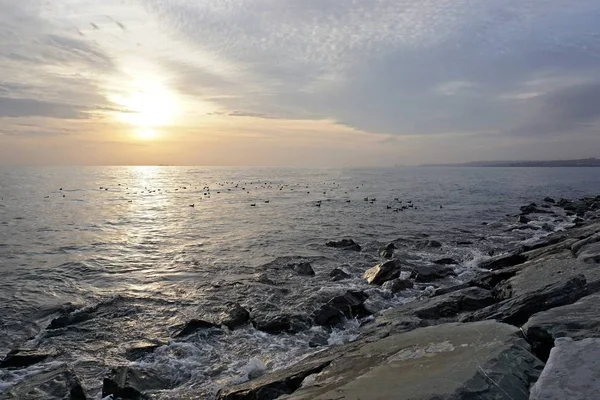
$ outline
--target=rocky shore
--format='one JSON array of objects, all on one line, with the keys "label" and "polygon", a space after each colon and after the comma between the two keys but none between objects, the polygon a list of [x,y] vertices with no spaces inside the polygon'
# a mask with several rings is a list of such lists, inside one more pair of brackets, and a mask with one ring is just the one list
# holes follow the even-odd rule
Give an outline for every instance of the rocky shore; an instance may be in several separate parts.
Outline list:
[{"label": "rocky shore", "polygon": [[[286,368],[267,374],[248,375],[249,381],[222,388],[216,396],[219,400],[250,399],[485,399],[594,399],[600,390],[600,283],[600,196],[573,201],[546,198],[542,203],[523,206],[516,220],[526,226],[535,215],[550,214],[559,207],[573,220],[573,228],[549,234],[536,242],[520,246],[479,263],[479,274],[455,286],[431,285],[417,300],[381,311],[371,305],[368,292],[348,288],[346,293],[324,300],[310,315],[289,313],[258,313],[237,303],[225,304],[214,319],[192,319],[174,328],[170,340],[181,340],[194,334],[218,335],[247,326],[272,335],[306,332],[313,326],[332,329],[353,318],[360,322],[360,334],[355,341],[315,352]],[[456,261],[450,257],[439,258],[427,265],[412,265],[392,243],[378,250],[379,263],[364,271],[360,277],[370,285],[394,294],[452,277]],[[78,400],[91,398],[74,372],[62,363],[31,376],[0,394],[0,399],[45,399],[49,392],[55,398]],[[103,379],[102,397],[109,399],[151,399],[153,391],[168,389],[178,384],[139,364],[115,366]],[[65,309],[46,327],[49,333],[75,325],[92,318],[101,311],[118,307],[117,301],[83,309]],[[0,363],[0,368],[15,370],[51,360],[56,354],[36,349],[14,349]],[[292,273],[305,278],[316,274],[309,261],[295,262],[292,258],[267,265],[264,270]],[[141,359],[164,345],[162,341],[142,342],[126,350],[125,358],[132,361]],[[361,246],[350,239],[328,242],[326,246],[344,251],[361,252]],[[342,268],[334,268],[327,279],[340,283],[354,277]],[[257,282],[266,288],[278,289],[269,274],[258,272]],[[309,343],[316,350],[327,343],[327,339],[314,334]],[[189,390],[180,399],[203,399],[205,395]],[[439,248],[440,242],[428,239],[419,244],[424,248]]]}]

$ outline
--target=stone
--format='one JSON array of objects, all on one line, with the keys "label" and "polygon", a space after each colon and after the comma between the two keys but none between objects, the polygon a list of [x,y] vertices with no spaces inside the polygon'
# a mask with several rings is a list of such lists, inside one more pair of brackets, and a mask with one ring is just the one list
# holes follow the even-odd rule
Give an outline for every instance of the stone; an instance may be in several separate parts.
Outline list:
[{"label": "stone", "polygon": [[443,265],[432,265],[428,266],[427,265],[423,266],[415,266],[411,273],[411,277],[417,282],[429,282],[445,278],[451,276],[455,276],[456,274],[453,268]]},{"label": "stone", "polygon": [[361,250],[361,246],[351,239],[341,239],[343,240],[335,241],[330,241],[326,243],[326,246],[329,247],[345,250],[355,251],[360,252]]},{"label": "stone", "polygon": [[110,395],[125,400],[139,400],[151,398],[145,393],[154,390],[168,389],[173,386],[172,382],[164,378],[156,372],[146,368],[137,368],[125,366],[120,366],[111,370],[110,375],[103,380],[102,393],[103,398]]},{"label": "stone", "polygon": [[495,302],[495,299],[491,291],[476,287],[471,287],[452,292],[443,295],[432,297],[424,301],[417,301],[410,303],[407,308],[414,315],[422,319],[436,319],[456,317],[459,313],[481,309]]},{"label": "stone", "polygon": [[391,260],[384,263],[376,265],[368,270],[363,274],[363,278],[370,284],[377,285],[381,285],[387,281],[398,278],[400,274],[401,270],[399,266],[395,260]]},{"label": "stone", "polygon": [[455,265],[460,263],[452,258],[446,257],[444,258],[438,259],[434,261],[433,260],[434,264],[441,265]]},{"label": "stone", "polygon": [[166,342],[156,341],[148,341],[144,340],[135,343],[125,351],[125,358],[131,361],[136,361],[148,354],[152,353],[158,348],[167,344]]},{"label": "stone", "polygon": [[310,328],[310,318],[304,315],[277,314],[269,313],[267,314],[257,315],[253,317],[251,321],[255,329],[271,334],[278,334],[286,332],[293,333],[301,332]]},{"label": "stone", "polygon": [[249,312],[238,303],[234,303],[229,306],[227,310],[221,313],[220,318],[220,324],[226,326],[230,329],[234,329],[240,326],[245,324],[250,318]]},{"label": "stone", "polygon": [[84,322],[93,318],[95,309],[91,308],[85,308],[85,309],[63,312],[63,314],[53,319],[48,326],[47,329],[51,330],[63,328],[83,322]]},{"label": "stone", "polygon": [[329,336],[323,332],[316,332],[311,335],[311,336],[309,340],[309,346],[314,348],[316,347],[320,347],[328,345],[328,342]]},{"label": "stone", "polygon": [[61,365],[50,370],[28,376],[22,381],[10,388],[0,394],[0,400],[43,400],[54,399],[77,400],[86,400],[86,394],[77,376],[65,365]]},{"label": "stone", "polygon": [[527,224],[532,220],[523,215],[519,215],[517,218],[517,221],[518,223]]},{"label": "stone", "polygon": [[545,197],[544,200],[546,202],[551,203],[553,204],[557,202],[553,199],[554,198],[549,197]]},{"label": "stone", "polygon": [[518,271],[522,270],[522,266],[515,266],[494,271],[484,272],[477,274],[469,283],[470,286],[474,286],[481,287],[487,289],[492,289],[502,282],[516,275]]},{"label": "stone", "polygon": [[218,328],[219,326],[213,323],[204,320],[192,319],[184,325],[184,327],[173,337],[178,338],[188,336],[194,333],[199,330],[204,329]]},{"label": "stone", "polygon": [[472,286],[468,283],[463,283],[455,285],[446,287],[444,287],[438,288],[434,290],[431,296],[432,297],[438,296],[457,291],[459,290],[466,289]]},{"label": "stone", "polygon": [[379,249],[379,253],[380,257],[387,259],[391,259],[392,258],[394,254],[394,250],[397,248],[394,243],[390,243],[387,245]]},{"label": "stone", "polygon": [[397,278],[386,282],[382,285],[382,289],[389,290],[394,294],[407,289],[411,289],[414,287],[414,283],[410,280]]},{"label": "stone", "polygon": [[485,399],[528,400],[530,385],[537,380],[544,365],[529,350],[528,344],[521,338],[518,328],[491,321],[467,324],[445,324],[417,329],[409,332],[381,337],[368,338],[314,355],[291,367],[268,374],[256,380],[222,390],[218,396],[218,400],[273,399],[283,395],[286,400],[310,400],[343,399],[379,400],[388,399],[407,400],[466,399],[470,398]]},{"label": "stone", "polygon": [[351,275],[347,273],[343,270],[339,268],[335,268],[330,272],[329,276],[330,276],[332,281],[338,281],[347,279],[351,278]]},{"label": "stone", "polygon": [[600,242],[600,233],[596,233],[589,236],[587,237],[579,240],[575,242],[571,245],[571,249],[573,253],[577,255],[577,254],[581,248],[589,244]]},{"label": "stone", "polygon": [[594,243],[592,244],[588,244],[580,248],[577,254],[577,259],[578,259],[585,263],[592,264],[596,264],[600,263],[600,243]]},{"label": "stone", "polygon": [[344,318],[360,318],[368,315],[369,313],[364,307],[364,303],[369,297],[366,293],[357,291],[348,291],[343,295],[334,297],[319,309],[313,313],[313,319],[316,324],[322,326],[334,326],[342,322]]},{"label": "stone", "polygon": [[550,211],[539,209],[535,203],[531,203],[531,204],[524,206],[520,207],[521,215],[527,215],[535,213],[550,213]]},{"label": "stone", "polygon": [[423,241],[419,243],[418,247],[427,248],[425,247],[432,248],[440,248],[442,247],[442,243],[436,240],[426,240],[428,241]]},{"label": "stone", "polygon": [[289,267],[299,275],[306,276],[315,276],[315,273],[310,263],[308,262],[301,262],[303,263],[294,264],[290,264]]},{"label": "stone", "polygon": [[34,349],[16,349],[10,351],[0,362],[0,368],[22,368],[27,367],[41,362],[51,357],[57,356],[56,354],[51,352],[46,352]]},{"label": "stone", "polygon": [[597,398],[600,391],[600,364],[598,360],[600,356],[600,338],[588,338],[578,341],[568,338],[561,338],[556,340],[556,346],[551,350],[549,359],[539,378],[531,390],[530,400],[588,400]]},{"label": "stone", "polygon": [[510,253],[497,256],[491,258],[479,264],[478,267],[482,269],[495,270],[510,267],[526,262],[528,258],[519,252],[510,252]]}]

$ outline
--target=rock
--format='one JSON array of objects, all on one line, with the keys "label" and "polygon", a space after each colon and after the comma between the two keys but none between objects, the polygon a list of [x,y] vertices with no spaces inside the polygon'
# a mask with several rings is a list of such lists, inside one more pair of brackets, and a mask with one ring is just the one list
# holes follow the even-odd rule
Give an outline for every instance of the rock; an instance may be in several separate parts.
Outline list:
[{"label": "rock", "polygon": [[213,323],[204,320],[192,319],[184,325],[184,327],[173,337],[178,338],[184,337],[190,335],[200,329],[205,329],[218,328],[219,326]]},{"label": "rock", "polygon": [[16,349],[10,351],[0,363],[0,368],[24,368],[43,361],[48,358],[56,356],[56,353],[44,352],[39,350],[31,349]]},{"label": "rock", "polygon": [[218,396],[219,400],[272,399],[285,394],[287,400],[359,399],[364,400],[395,399],[401,400],[418,399],[423,400],[446,399],[499,399],[528,400],[529,387],[538,377],[543,364],[528,351],[529,346],[519,335],[518,328],[490,321],[470,324],[446,324],[423,328],[382,338],[369,338],[323,352],[308,358],[296,365],[222,391]]},{"label": "rock", "polygon": [[309,346],[314,348],[328,345],[328,342],[329,336],[323,332],[316,332],[311,335],[311,336],[309,340]]},{"label": "rock", "polygon": [[103,379],[102,394],[103,398],[110,395],[123,400],[134,400],[149,399],[150,397],[146,395],[146,392],[156,390],[167,389],[173,386],[171,382],[164,378],[156,372],[149,369],[136,368],[125,366],[120,366],[112,370],[107,378]]},{"label": "rock", "polygon": [[226,326],[230,329],[234,329],[246,323],[250,318],[249,312],[238,303],[232,303],[226,311],[222,312],[220,316],[221,320],[220,324]]},{"label": "rock", "polygon": [[275,282],[269,278],[267,274],[263,273],[257,275],[257,282],[268,285],[276,285],[276,282]]},{"label": "rock", "polygon": [[367,280],[368,284],[381,285],[387,281],[398,278],[400,274],[400,267],[395,260],[391,260],[384,263],[375,266],[366,271],[363,275],[363,279]]},{"label": "rock", "polygon": [[258,315],[253,317],[251,321],[255,329],[272,334],[278,334],[286,332],[293,333],[301,332],[310,328],[310,320],[307,316],[301,315],[277,314],[265,314],[263,315]]},{"label": "rock", "polygon": [[297,274],[305,276],[314,276],[315,274],[314,270],[309,262],[301,262],[303,263],[294,264],[290,264],[289,267],[297,273]]},{"label": "rock", "polygon": [[557,202],[552,198],[550,197],[546,197],[545,196],[544,201],[549,203],[553,203],[553,204]]},{"label": "rock", "polygon": [[369,314],[363,305],[369,296],[363,292],[353,291],[348,291],[343,295],[334,297],[313,314],[314,323],[321,326],[333,326],[338,324],[345,318],[358,318],[363,317]]},{"label": "rock", "polygon": [[326,246],[344,250],[356,251],[360,252],[362,247],[351,239],[343,239],[339,241],[330,241],[326,243]]},{"label": "rock", "polygon": [[456,274],[454,270],[450,267],[442,265],[432,265],[430,266],[415,266],[411,273],[411,277],[417,282],[429,282],[445,278],[449,276],[455,276]]},{"label": "rock", "polygon": [[403,279],[397,278],[386,282],[382,285],[382,289],[388,290],[392,292],[394,294],[404,290],[413,288],[414,286],[413,282],[407,279]]},{"label": "rock", "polygon": [[462,246],[468,246],[473,244],[473,242],[471,241],[459,241],[458,240],[457,245]]},{"label": "rock", "polygon": [[95,308],[85,308],[83,309],[63,312],[63,314],[58,317],[54,318],[50,323],[47,328],[48,330],[58,329],[84,322],[93,318],[93,313],[96,311]]},{"label": "rock", "polygon": [[129,348],[125,351],[125,358],[131,361],[135,361],[153,352],[158,348],[167,344],[166,342],[156,341],[140,341],[135,343]]},{"label": "rock", "polygon": [[595,243],[591,244],[588,244],[580,248],[577,254],[577,258],[583,262],[591,264],[596,264],[600,263],[600,243]]},{"label": "rock", "polygon": [[392,258],[394,254],[394,250],[397,248],[394,243],[390,243],[387,245],[379,249],[379,253],[380,257],[387,259],[391,259]]},{"label": "rock", "polygon": [[468,283],[463,283],[461,284],[455,285],[447,287],[444,287],[436,289],[435,290],[431,296],[432,297],[443,295],[449,293],[455,292],[459,290],[466,289],[472,286]]},{"label": "rock", "polygon": [[442,243],[436,240],[426,240],[428,241],[423,241],[418,243],[418,247],[423,248],[440,248],[442,247]]},{"label": "rock", "polygon": [[445,257],[447,258],[442,258],[434,261],[433,260],[434,264],[441,265],[454,265],[458,264],[458,262],[452,258]]},{"label": "rock", "polygon": [[600,364],[598,360],[600,356],[600,338],[589,338],[578,341],[568,338],[562,338],[556,340],[556,346],[552,349],[547,363],[538,380],[531,389],[530,400],[587,400],[597,398],[600,391]]},{"label": "rock", "polygon": [[495,319],[499,321],[519,326],[525,323],[533,313],[547,310],[556,307],[573,303],[585,295],[587,290],[585,277],[582,274],[571,278],[565,281],[559,281],[537,290],[529,290],[520,295],[510,298],[477,311],[461,319],[463,321],[477,321],[487,319]]},{"label": "rock", "polygon": [[22,381],[10,388],[0,394],[0,400],[44,400],[53,399],[76,400],[86,400],[85,392],[77,376],[64,364],[51,370],[40,373],[29,375]]},{"label": "rock", "polygon": [[527,224],[532,220],[523,215],[519,215],[517,218],[517,221],[518,223]]},{"label": "rock", "polygon": [[544,210],[537,208],[537,206],[534,202],[530,204],[525,206],[520,207],[521,215],[527,215],[535,213],[551,213],[551,211]]},{"label": "rock", "polygon": [[475,276],[469,283],[470,286],[475,286],[491,290],[495,287],[500,283],[516,275],[522,268],[522,266],[515,266],[513,267],[506,268],[499,270],[493,271],[480,273]]},{"label": "rock", "polygon": [[334,268],[329,275],[332,279],[330,280],[334,281],[338,281],[347,279],[351,278],[351,275],[339,268]]},{"label": "rock", "polygon": [[479,264],[478,267],[482,269],[495,270],[514,266],[523,263],[527,261],[527,257],[522,254],[518,252],[511,252],[511,253],[499,255],[491,258]]},{"label": "rock", "polygon": [[495,302],[493,294],[489,291],[478,287],[471,287],[465,289],[459,290],[443,295],[433,297],[421,302],[417,301],[409,307],[414,315],[422,319],[437,319],[454,317],[460,313],[470,311],[481,309]]}]

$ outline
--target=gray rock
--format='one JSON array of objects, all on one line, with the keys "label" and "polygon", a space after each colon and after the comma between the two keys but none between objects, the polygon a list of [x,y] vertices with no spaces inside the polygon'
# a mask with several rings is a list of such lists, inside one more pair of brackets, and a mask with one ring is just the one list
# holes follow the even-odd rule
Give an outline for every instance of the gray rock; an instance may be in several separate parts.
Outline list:
[{"label": "gray rock", "polygon": [[538,380],[532,388],[530,400],[588,400],[597,398],[600,391],[600,364],[598,360],[600,356],[600,338],[589,338],[578,341],[568,338],[562,338],[556,340],[556,345],[552,350],[548,361]]},{"label": "gray rock", "polygon": [[304,331],[310,328],[310,318],[304,315],[277,314],[269,313],[268,314],[254,315],[251,321],[255,329],[272,334],[278,334],[286,332],[293,333]]},{"label": "gray rock", "polygon": [[334,297],[314,313],[313,317],[315,324],[322,326],[333,326],[338,324],[345,318],[363,317],[369,314],[363,305],[369,296],[363,292],[353,291],[348,291],[343,295]]},{"label": "gray rock", "polygon": [[322,332],[316,332],[311,335],[311,336],[309,340],[309,346],[314,348],[315,347],[319,347],[328,345],[328,341],[329,337],[326,333]]},{"label": "gray rock", "polygon": [[335,241],[330,241],[326,243],[326,246],[329,247],[345,250],[355,251],[360,252],[361,250],[361,246],[351,239],[341,239],[343,240]]},{"label": "gray rock", "polygon": [[532,220],[523,215],[519,215],[517,218],[517,222],[519,223],[526,224],[530,222]]},{"label": "gray rock", "polygon": [[299,275],[306,276],[314,276],[315,274],[314,270],[309,262],[301,262],[303,263],[294,264],[290,264],[289,267]]},{"label": "gray rock", "polygon": [[351,278],[351,275],[339,268],[334,268],[329,275],[332,279],[330,280],[334,281],[338,281],[347,279]]},{"label": "gray rock", "polygon": [[434,261],[434,264],[441,265],[454,265],[458,264],[458,261],[457,261],[452,258],[446,257]]},{"label": "gray rock", "polygon": [[474,324],[447,324],[423,328],[382,338],[369,338],[315,355],[292,367],[222,391],[218,396],[219,400],[248,399],[273,399],[288,394],[280,399],[297,400],[352,399],[371,400],[393,399],[402,400],[466,399],[470,398],[528,400],[529,387],[538,377],[543,364],[528,351],[529,345],[520,337],[518,328],[507,325],[488,321]]},{"label": "gray rock", "polygon": [[368,284],[381,285],[387,281],[398,278],[400,274],[401,270],[399,266],[395,260],[391,260],[384,263],[375,266],[366,271],[363,275],[363,279],[367,280]]},{"label": "gray rock", "polygon": [[472,285],[468,283],[460,283],[462,284],[452,285],[454,286],[443,287],[435,289],[435,290],[431,296],[432,297],[438,296],[458,291],[459,290],[466,289],[472,286],[476,286],[477,285]]},{"label": "gray rock", "polygon": [[394,254],[394,250],[397,248],[394,243],[390,243],[387,245],[379,249],[379,253],[380,257],[387,259],[391,259],[392,258]]},{"label": "gray rock", "polygon": [[415,266],[411,273],[411,278],[415,279],[416,282],[429,282],[445,278],[449,276],[455,276],[456,274],[453,268],[447,266],[441,265],[432,265],[428,266]]},{"label": "gray rock", "polygon": [[51,352],[46,352],[34,349],[16,349],[9,352],[0,362],[0,368],[22,368],[30,366],[46,360],[47,359],[56,356],[56,354]]},{"label": "gray rock", "polygon": [[220,324],[226,326],[230,329],[234,329],[246,323],[250,318],[249,312],[238,303],[234,303],[228,306],[227,310],[221,313],[220,318]]},{"label": "gray rock", "polygon": [[443,295],[433,297],[423,301],[417,301],[409,304],[407,308],[411,310],[414,315],[422,319],[437,319],[454,317],[463,312],[478,310],[491,304],[495,301],[494,297],[491,292],[482,288],[474,287],[459,290]]},{"label": "gray rock", "polygon": [[166,342],[156,341],[147,341],[145,340],[134,343],[131,347],[126,350],[125,354],[125,358],[129,360],[134,361],[139,359],[153,352],[158,348],[167,344]]},{"label": "gray rock", "polygon": [[528,258],[524,255],[517,252],[513,252],[501,255],[493,257],[479,264],[478,267],[482,269],[495,270],[510,267],[526,262]]},{"label": "gray rock", "polygon": [[592,264],[596,264],[600,263],[600,243],[595,243],[591,244],[588,244],[580,248],[576,255],[578,259],[585,263]]},{"label": "gray rock", "polygon": [[543,199],[545,200],[543,201],[554,204],[555,203],[557,202],[552,198],[550,197],[547,197]]},{"label": "gray rock", "polygon": [[36,374],[27,376],[24,380],[0,394],[0,400],[43,400],[54,399],[77,400],[86,400],[85,392],[78,378],[66,365],[62,365],[51,370]]},{"label": "gray rock", "polygon": [[582,247],[591,244],[595,243],[600,242],[600,233],[596,233],[583,239],[579,240],[575,242],[571,245],[571,249],[574,254],[577,254]]},{"label": "gray rock", "polygon": [[413,288],[414,286],[413,282],[407,279],[402,279],[398,278],[390,281],[385,282],[382,286],[382,288],[386,290],[390,290],[394,294],[404,290]]},{"label": "gray rock", "polygon": [[191,335],[192,334],[199,330],[205,329],[218,328],[219,326],[213,323],[204,320],[192,319],[184,325],[178,333],[174,335],[175,338],[179,338]]},{"label": "gray rock", "polygon": [[104,378],[102,389],[102,398],[110,395],[125,400],[137,400],[148,399],[151,397],[146,393],[152,391],[171,388],[174,385],[170,381],[164,378],[158,373],[152,370],[144,368],[136,368],[125,366],[120,366],[112,369],[108,377]]}]

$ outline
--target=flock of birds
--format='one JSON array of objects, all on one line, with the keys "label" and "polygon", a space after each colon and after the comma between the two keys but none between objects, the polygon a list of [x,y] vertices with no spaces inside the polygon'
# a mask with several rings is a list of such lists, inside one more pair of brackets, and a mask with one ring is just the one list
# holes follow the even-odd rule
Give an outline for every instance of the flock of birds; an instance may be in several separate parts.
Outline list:
[{"label": "flock of birds", "polygon": [[[182,192],[191,189],[199,190],[203,195],[202,199],[210,199],[212,195],[224,192],[232,192],[236,191],[241,192],[251,193],[250,186],[254,185],[254,190],[267,189],[274,189],[279,191],[288,190],[291,192],[295,191],[297,192],[306,190],[306,194],[311,194],[309,185],[296,185],[296,189],[288,184],[279,184],[273,185],[272,182],[236,182],[225,181],[216,184],[219,189],[213,189],[208,185],[204,185],[199,189],[199,187],[183,186],[178,187],[172,190],[174,192]],[[414,204],[412,200],[401,200],[398,196],[385,206],[387,210],[395,212],[403,212],[409,210],[417,210],[418,206]],[[144,190],[132,192],[127,190],[126,194],[131,195],[161,193],[169,193],[169,191],[160,189],[155,189],[144,187]],[[363,201],[370,204],[376,204],[378,198],[372,197],[364,197]],[[316,207],[321,207],[323,200],[317,200],[312,204]],[[333,193],[333,187],[322,192],[323,195],[327,195],[328,191]],[[109,191],[108,187],[99,186],[99,190],[104,191]],[[119,187],[130,190],[126,185],[118,184]],[[257,202],[251,202],[250,207],[257,207]],[[336,188],[340,188],[340,185],[335,183],[331,184]],[[351,203],[352,199],[345,199],[345,203]],[[196,204],[189,204],[189,208],[195,208]],[[271,200],[263,200],[265,204],[269,204]],[[344,191],[344,195],[348,195],[348,191]],[[355,187],[360,190],[360,185]],[[67,197],[63,193],[61,197]],[[128,200],[131,204],[134,200]],[[442,204],[438,208],[443,209]],[[59,191],[63,191],[62,186]],[[45,196],[46,199],[51,196]]]}]

